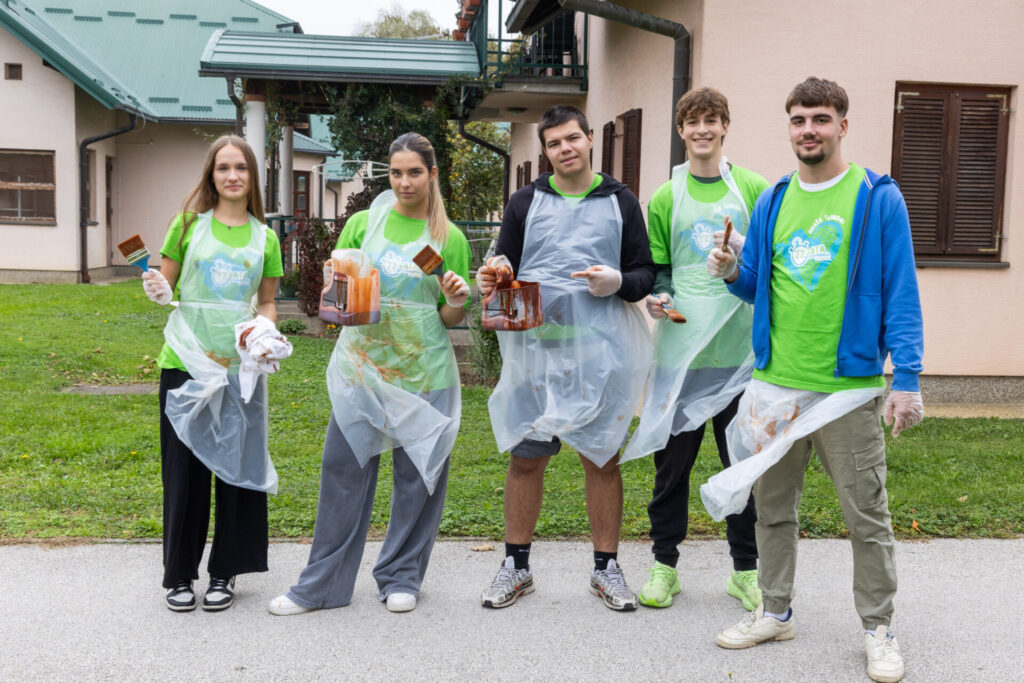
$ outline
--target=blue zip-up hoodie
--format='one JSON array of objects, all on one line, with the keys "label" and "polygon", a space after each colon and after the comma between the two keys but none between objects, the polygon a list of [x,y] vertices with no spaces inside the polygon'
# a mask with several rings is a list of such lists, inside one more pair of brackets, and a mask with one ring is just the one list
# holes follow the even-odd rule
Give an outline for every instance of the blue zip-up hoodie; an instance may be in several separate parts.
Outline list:
[{"label": "blue zip-up hoodie", "polygon": [[[857,196],[851,236],[847,292],[834,372],[835,376],[862,377],[882,374],[886,357],[890,354],[894,369],[893,390],[919,391],[919,375],[922,371],[923,327],[909,219],[905,202],[894,180],[867,170]],[[753,331],[752,335],[756,369],[764,369],[770,357],[771,277],[774,231],[783,196],[792,178],[791,173],[760,196],[752,213],[737,279],[727,287],[733,294],[754,305]]]}]

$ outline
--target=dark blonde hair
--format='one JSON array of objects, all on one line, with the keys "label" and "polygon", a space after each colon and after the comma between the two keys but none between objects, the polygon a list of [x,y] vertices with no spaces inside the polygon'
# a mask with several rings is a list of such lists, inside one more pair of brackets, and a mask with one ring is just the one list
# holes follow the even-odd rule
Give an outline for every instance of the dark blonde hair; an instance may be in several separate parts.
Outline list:
[{"label": "dark blonde hair", "polygon": [[675,114],[675,122],[678,127],[683,127],[684,122],[690,115],[709,114],[717,115],[723,123],[728,124],[730,120],[728,101],[724,94],[717,90],[707,87],[701,87],[689,91],[682,96],[677,103]]},{"label": "dark blonde hair", "polygon": [[[440,182],[439,175],[431,179],[428,196],[428,222],[430,229],[430,236],[436,242],[442,244],[446,243],[449,231],[448,226],[449,221],[439,186]],[[389,151],[389,161],[394,154],[403,151],[410,151],[417,154],[429,172],[437,168],[434,149],[430,141],[419,133],[410,132],[400,136],[392,142]]]},{"label": "dark blonde hair", "polygon": [[830,106],[834,108],[841,119],[845,118],[849,108],[849,100],[846,91],[834,81],[812,77],[808,77],[807,79],[793,88],[786,101],[786,113],[790,111],[793,106],[813,107],[824,106]]},{"label": "dark blonde hair", "polygon": [[183,245],[184,236],[199,214],[215,208],[220,198],[213,180],[213,174],[217,154],[226,146],[234,146],[243,153],[249,174],[249,190],[247,200],[247,209],[261,224],[265,222],[259,177],[259,165],[251,146],[241,137],[231,134],[222,136],[213,142],[207,154],[199,181],[187,196],[182,206],[182,231],[178,246]]}]

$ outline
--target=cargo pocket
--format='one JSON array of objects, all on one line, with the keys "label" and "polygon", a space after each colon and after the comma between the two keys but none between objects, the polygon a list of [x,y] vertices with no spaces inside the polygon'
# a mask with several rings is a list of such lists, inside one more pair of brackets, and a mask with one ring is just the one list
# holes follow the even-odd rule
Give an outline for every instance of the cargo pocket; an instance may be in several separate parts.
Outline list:
[{"label": "cargo pocket", "polygon": [[879,439],[852,453],[856,469],[855,494],[855,501],[858,509],[868,509],[876,507],[887,502],[887,498],[885,490],[887,468],[885,459],[884,440]]}]

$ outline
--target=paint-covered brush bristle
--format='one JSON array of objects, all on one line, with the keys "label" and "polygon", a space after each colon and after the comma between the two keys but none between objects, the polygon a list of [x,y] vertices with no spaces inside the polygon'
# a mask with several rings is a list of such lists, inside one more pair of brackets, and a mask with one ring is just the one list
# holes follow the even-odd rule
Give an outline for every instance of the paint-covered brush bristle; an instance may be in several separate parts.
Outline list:
[{"label": "paint-covered brush bristle", "polygon": [[150,253],[139,235],[135,235],[118,244],[118,248],[127,261],[129,265],[136,265],[144,270],[148,270],[148,261]]},{"label": "paint-covered brush bristle", "polygon": [[431,246],[427,245],[419,252],[413,258],[414,263],[424,272],[429,275],[434,275],[443,276],[443,259]]}]

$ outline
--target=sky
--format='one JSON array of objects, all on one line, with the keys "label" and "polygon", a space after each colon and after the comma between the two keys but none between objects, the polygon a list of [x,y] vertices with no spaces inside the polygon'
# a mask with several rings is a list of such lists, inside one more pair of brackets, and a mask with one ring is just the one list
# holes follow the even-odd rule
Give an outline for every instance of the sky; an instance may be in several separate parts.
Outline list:
[{"label": "sky", "polygon": [[[444,29],[451,30],[456,27],[455,15],[461,3],[457,0],[255,0],[260,4],[299,22],[306,34],[353,35],[358,24],[375,20],[379,11],[396,5],[407,11],[419,9],[425,11],[433,17],[436,23]],[[512,4],[511,0],[502,4],[510,8]]]}]

